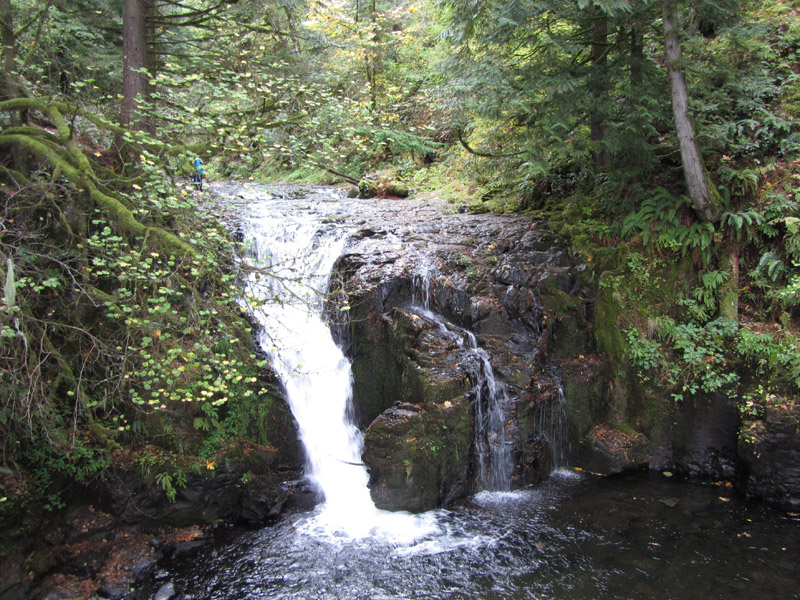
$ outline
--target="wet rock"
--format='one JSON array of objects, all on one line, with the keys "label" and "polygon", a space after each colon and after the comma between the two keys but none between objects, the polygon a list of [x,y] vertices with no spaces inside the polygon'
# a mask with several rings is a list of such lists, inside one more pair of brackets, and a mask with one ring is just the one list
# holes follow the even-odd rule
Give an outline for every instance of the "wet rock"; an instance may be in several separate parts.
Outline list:
[{"label": "wet rock", "polygon": [[282,486],[282,492],[285,496],[280,506],[280,512],[301,512],[311,510],[318,504],[324,500],[319,491],[309,484],[307,480],[299,480],[295,481],[287,482]]},{"label": "wet rock", "polygon": [[393,407],[386,410],[366,430],[364,444],[364,459],[370,474],[370,492],[377,507],[389,510],[425,511],[446,504],[468,492],[467,476],[470,465],[470,445],[472,441],[469,402],[465,395],[439,404],[433,404],[422,410],[408,410],[401,407]]},{"label": "wet rock", "polygon": [[160,587],[153,596],[153,600],[170,600],[175,597],[176,593],[174,585],[172,582],[167,582]]},{"label": "wet rock", "polygon": [[[565,466],[556,464],[556,446],[566,444],[566,430],[557,431],[559,416],[557,410],[560,399],[559,394],[558,380],[542,369],[532,374],[525,392],[517,407],[517,418],[520,435],[519,443],[517,476],[519,485],[529,485],[539,482],[550,474],[554,466]],[[566,423],[561,423],[560,427],[566,427]]]},{"label": "wet rock", "polygon": [[161,488],[143,481],[141,473],[135,466],[125,469],[117,469],[95,494],[121,524],[129,526],[168,524],[179,528],[197,523],[208,524],[220,519],[243,522],[254,525],[262,524],[274,518],[269,509],[279,500],[281,484],[285,481],[295,479],[302,463],[294,452],[299,442],[295,439],[287,444],[291,451],[282,451],[245,441],[232,445],[220,458],[218,467],[187,477],[186,485],[177,489],[175,501],[171,503]]},{"label": "wet rock", "polygon": [[189,540],[180,542],[175,545],[172,550],[171,555],[172,558],[177,558],[186,556],[195,553],[204,546],[204,540]]},{"label": "wet rock", "polygon": [[696,476],[730,480],[736,475],[736,463],[737,433],[739,426],[739,414],[734,402],[720,394],[713,394],[693,402],[684,402],[676,416],[677,426],[671,435],[672,455],[672,465],[650,463],[654,468],[673,467]]},{"label": "wet rock", "polygon": [[44,579],[33,593],[33,598],[40,600],[88,600],[95,597],[95,593],[99,588],[98,584],[91,579],[82,578],[75,575],[60,573],[56,573]]},{"label": "wet rock", "polygon": [[97,576],[101,592],[104,596],[113,600],[124,597],[129,594],[135,585],[136,579],[146,571],[154,567],[161,555],[151,546],[149,536],[135,532],[122,532],[115,541],[104,565]]},{"label": "wet rock", "polygon": [[739,436],[738,453],[742,463],[739,478],[740,487],[750,495],[793,508],[800,506],[800,402],[797,398],[787,397],[772,397],[765,407],[765,414],[762,420],[743,422]]},{"label": "wet rock", "polygon": [[162,555],[172,557],[172,558],[193,552],[203,546],[206,536],[205,530],[196,525],[173,531],[159,538],[155,544],[151,540],[150,545],[157,548]]},{"label": "wet rock", "polygon": [[425,511],[449,501],[465,492],[471,442],[470,401],[465,395],[472,385],[460,364],[464,357],[463,339],[459,333],[414,312],[397,307],[393,312],[391,335],[401,383],[396,404],[382,412],[366,430],[364,444],[364,459],[369,469],[372,496],[378,506],[393,510]]},{"label": "wet rock", "polygon": [[585,355],[579,355],[576,359],[562,361],[560,365],[566,405],[566,409],[569,431],[569,440],[581,440],[595,424],[603,420],[606,413],[607,403],[605,387],[607,383],[607,366],[597,354]]},{"label": "wet rock", "polygon": [[12,600],[23,600],[29,598],[33,578],[36,574],[30,572],[26,569],[25,558],[17,549],[11,548],[0,550],[0,598]]},{"label": "wet rock", "polygon": [[551,443],[543,432],[539,431],[526,438],[522,446],[522,451],[519,460],[519,483],[523,486],[532,485],[541,481],[551,473],[553,461],[553,452]]},{"label": "wet rock", "polygon": [[[109,532],[115,523],[113,516],[98,510],[92,506],[76,505],[69,510],[65,516],[68,526],[66,534],[66,543],[74,543],[89,539],[95,539]],[[51,541],[55,541],[51,537]]]},{"label": "wet rock", "polygon": [[609,425],[597,425],[591,429],[582,442],[588,447],[587,458],[584,463],[586,468],[592,472],[602,474],[612,474],[638,468],[647,464],[647,445],[648,441],[641,433],[621,431]]}]

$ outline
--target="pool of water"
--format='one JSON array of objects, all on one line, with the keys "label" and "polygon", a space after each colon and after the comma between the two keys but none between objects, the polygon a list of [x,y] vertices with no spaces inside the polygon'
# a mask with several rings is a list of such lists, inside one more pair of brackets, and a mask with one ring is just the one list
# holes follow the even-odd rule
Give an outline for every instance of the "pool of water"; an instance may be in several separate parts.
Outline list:
[{"label": "pool of water", "polygon": [[800,515],[743,500],[725,485],[691,483],[657,473],[611,478],[602,478],[562,471],[534,489],[515,492],[481,493],[460,507],[409,517],[420,536],[369,536],[356,539],[314,532],[314,512],[291,515],[277,525],[256,531],[232,532],[209,544],[198,554],[166,562],[152,590],[171,581],[179,599],[356,599],[373,600],[407,598],[446,599],[676,599],[800,599],[796,572],[800,557]]}]

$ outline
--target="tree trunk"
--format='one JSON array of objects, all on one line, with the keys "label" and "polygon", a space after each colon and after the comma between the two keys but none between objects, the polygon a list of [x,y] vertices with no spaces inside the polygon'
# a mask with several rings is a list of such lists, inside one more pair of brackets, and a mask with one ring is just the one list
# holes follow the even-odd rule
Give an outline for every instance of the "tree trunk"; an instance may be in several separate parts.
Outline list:
[{"label": "tree trunk", "polygon": [[739,295],[739,259],[738,244],[736,240],[730,239],[721,249],[723,255],[720,260],[720,265],[722,270],[727,273],[728,279],[719,291],[719,312],[721,317],[739,322],[738,321]]},{"label": "tree trunk", "polygon": [[149,74],[146,70],[149,66],[147,40],[147,17],[153,0],[125,0],[123,11],[123,82],[121,115],[121,122],[123,126],[135,129],[146,129],[146,122],[140,111],[141,103],[147,100],[149,95]]},{"label": "tree trunk", "polygon": [[643,35],[635,24],[631,29],[630,34],[630,83],[631,89],[637,92],[641,90],[643,81],[644,47]]},{"label": "tree trunk", "polygon": [[296,27],[294,21],[294,17],[290,8],[288,5],[283,7],[287,20],[288,27],[291,41],[293,45],[294,52],[297,56],[301,56],[301,47],[297,36],[297,32]]},{"label": "tree trunk", "polygon": [[598,171],[604,171],[610,163],[611,156],[604,145],[606,134],[606,118],[604,106],[606,99],[608,83],[607,78],[608,32],[608,17],[598,12],[592,20],[592,31],[591,54],[592,73],[590,79],[590,88],[593,104],[590,120],[590,131],[595,165]]},{"label": "tree trunk", "polygon": [[666,52],[667,68],[671,91],[672,106],[684,174],[690,198],[695,210],[702,219],[713,222],[719,218],[719,208],[710,188],[704,164],[696,143],[693,126],[689,115],[687,86],[681,67],[681,46],[679,36],[677,18],[677,0],[662,0],[664,33]]},{"label": "tree trunk", "polygon": [[0,37],[2,44],[2,81],[0,81],[0,101],[15,98],[18,94],[15,75],[16,71],[16,43],[13,26],[13,16],[11,0],[0,0]]},{"label": "tree trunk", "polygon": [[[10,100],[24,95],[24,91],[17,74],[16,38],[13,23],[13,9],[11,0],[0,0],[0,41],[2,45],[2,71],[0,75],[0,101]],[[15,145],[11,150],[11,167],[16,170],[27,173],[28,158],[24,149]],[[15,127],[23,125],[27,119],[26,110],[10,111],[11,126]]]},{"label": "tree trunk", "polygon": [[370,101],[370,109],[373,120],[377,124],[378,95],[377,82],[378,60],[378,54],[380,46],[378,21],[376,0],[371,0],[370,11],[370,20],[372,31],[370,38],[371,46],[366,53],[366,68],[367,84],[369,89]]}]

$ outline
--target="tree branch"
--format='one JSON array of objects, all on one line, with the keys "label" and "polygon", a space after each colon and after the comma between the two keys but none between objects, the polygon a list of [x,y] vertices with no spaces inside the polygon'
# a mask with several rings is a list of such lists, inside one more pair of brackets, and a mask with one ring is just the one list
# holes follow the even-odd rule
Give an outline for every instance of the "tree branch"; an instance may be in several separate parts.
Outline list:
[{"label": "tree branch", "polygon": [[496,154],[483,151],[479,151],[472,148],[464,138],[462,129],[458,127],[457,132],[458,139],[462,146],[470,153],[477,156],[496,159],[517,156],[524,154],[524,151],[502,154]]}]

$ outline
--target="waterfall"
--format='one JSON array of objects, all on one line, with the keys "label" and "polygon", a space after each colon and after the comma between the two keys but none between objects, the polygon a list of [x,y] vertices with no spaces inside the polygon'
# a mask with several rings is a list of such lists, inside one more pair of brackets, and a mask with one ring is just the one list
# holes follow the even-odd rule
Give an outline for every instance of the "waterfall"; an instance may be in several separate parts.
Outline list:
[{"label": "waterfall", "polygon": [[475,441],[478,458],[478,479],[484,489],[492,491],[506,491],[510,489],[514,465],[511,452],[513,443],[507,431],[507,423],[510,418],[510,402],[505,384],[496,379],[487,354],[484,350],[474,346],[472,347],[479,361],[479,369],[473,375],[475,395]]},{"label": "waterfall", "polygon": [[256,206],[245,224],[245,238],[251,242],[254,264],[262,272],[251,273],[245,292],[267,302],[253,312],[261,327],[260,342],[282,382],[306,452],[306,475],[324,496],[329,515],[340,517],[345,524],[351,511],[368,514],[375,510],[367,488],[368,475],[361,462],[362,437],[360,432],[347,418],[351,403],[351,374],[349,362],[334,342],[322,317],[322,301],[330,272],[345,243],[345,232],[334,227],[320,229],[319,224],[301,211],[290,214],[277,212],[274,204]]},{"label": "waterfall", "polygon": [[419,306],[430,311],[430,291],[431,281],[439,275],[434,263],[426,256],[419,256],[412,276],[412,305]]},{"label": "waterfall", "polygon": [[505,384],[496,379],[488,353],[478,346],[474,333],[446,321],[443,317],[430,309],[431,281],[439,274],[430,258],[422,256],[418,261],[412,276],[412,307],[423,317],[437,325],[441,331],[454,332],[459,338],[459,345],[465,347],[469,356],[464,363],[473,384],[475,427],[475,443],[478,472],[478,484],[483,489],[493,491],[506,491],[510,489],[514,465],[512,454],[513,441],[508,432],[511,403]]},{"label": "waterfall", "polygon": [[548,442],[551,452],[551,466],[553,471],[564,469],[567,465],[568,436],[567,425],[567,412],[566,399],[560,373],[552,366],[547,369],[556,389],[556,399],[550,403],[542,403],[539,408],[538,415],[538,427]]},{"label": "waterfall", "polygon": [[283,384],[287,401],[297,422],[300,439],[306,452],[306,476],[325,498],[315,518],[306,523],[309,533],[336,537],[361,538],[371,535],[382,535],[395,539],[411,539],[430,532],[434,526],[432,520],[412,519],[410,515],[393,515],[376,509],[368,490],[368,474],[362,460],[363,436],[350,419],[352,412],[352,379],[350,363],[333,339],[329,326],[323,319],[323,300],[332,268],[344,247],[348,233],[340,227],[324,224],[324,208],[318,205],[299,207],[292,202],[263,200],[249,204],[242,227],[245,240],[249,245],[251,270],[245,284],[245,295],[253,315],[260,325],[259,342]]}]

